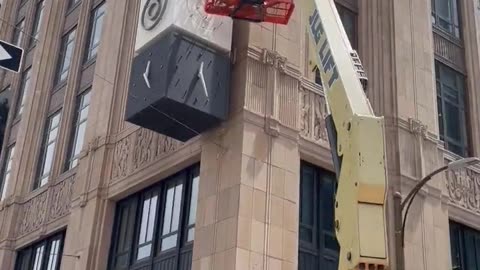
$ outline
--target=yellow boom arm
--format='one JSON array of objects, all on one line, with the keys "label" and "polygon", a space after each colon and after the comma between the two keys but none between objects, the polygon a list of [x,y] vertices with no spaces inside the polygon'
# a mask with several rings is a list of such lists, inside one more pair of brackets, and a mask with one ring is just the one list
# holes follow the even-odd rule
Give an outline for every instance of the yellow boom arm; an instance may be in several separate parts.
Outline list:
[{"label": "yellow boom arm", "polygon": [[388,268],[388,262],[385,211],[386,188],[387,184],[383,118],[375,116],[359,79],[363,77],[361,64],[351,47],[340,19],[333,0],[302,0],[307,17],[306,24],[310,33],[312,45],[315,49],[315,60],[320,72],[332,121],[331,126],[334,130],[328,134],[337,134],[329,137],[331,141],[336,142],[331,149],[337,165],[338,188],[336,196],[335,222],[337,238],[340,246],[339,270],[370,269],[380,270]]}]

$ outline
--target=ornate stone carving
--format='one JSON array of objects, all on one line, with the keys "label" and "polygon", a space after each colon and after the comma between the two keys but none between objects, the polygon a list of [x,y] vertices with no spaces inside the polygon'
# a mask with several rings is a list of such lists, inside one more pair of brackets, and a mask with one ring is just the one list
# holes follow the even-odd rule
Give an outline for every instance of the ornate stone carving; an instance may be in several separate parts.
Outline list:
[{"label": "ornate stone carving", "polygon": [[475,212],[480,213],[480,177],[479,173],[469,169],[462,169],[464,170],[450,171],[447,172],[447,180],[446,184],[449,196],[451,202],[459,206]]},{"label": "ornate stone carving", "polygon": [[131,135],[129,135],[129,136],[117,142],[114,151],[114,157],[112,171],[112,178],[114,178],[123,177],[127,175],[129,155],[130,155],[131,144],[130,143],[131,139]]},{"label": "ornate stone carving", "polygon": [[311,124],[310,104],[310,100],[309,96],[310,96],[308,92],[302,89],[299,91],[300,95],[300,132],[302,136],[306,137],[310,136],[311,131],[310,122]]},{"label": "ornate stone carving", "polygon": [[54,186],[49,190],[50,194],[50,203],[49,208],[48,221],[52,221],[57,219],[66,215],[70,212],[70,204],[72,195],[72,191],[74,182],[74,176],[70,177],[70,178],[63,181]]},{"label": "ornate stone carving", "polygon": [[262,61],[263,63],[274,67],[274,68],[278,68],[279,72],[285,73],[287,66],[287,58],[280,55],[278,52],[269,50],[267,49],[263,49],[262,56]]},{"label": "ornate stone carving", "polygon": [[271,66],[275,66],[276,59],[277,57],[277,53],[273,51],[266,49],[264,49],[262,53],[262,61],[263,63]]},{"label": "ornate stone carving", "polygon": [[136,133],[136,137],[135,144],[133,148],[133,169],[136,169],[149,162],[154,158],[155,153],[155,149],[154,147],[155,143],[154,139],[157,139],[152,131],[145,129],[139,129]]},{"label": "ornate stone carving", "polygon": [[18,221],[18,225],[16,235],[21,236],[41,228],[45,224],[49,223],[67,215],[70,211],[72,192],[75,179],[75,174],[70,177],[51,186],[46,190],[25,202],[21,207],[20,218]]},{"label": "ornate stone carving", "polygon": [[44,223],[46,219],[48,206],[47,203],[48,193],[49,192],[45,191],[23,204],[22,209],[22,213],[19,220],[19,224],[17,232],[17,235],[20,236],[40,228]]},{"label": "ornate stone carving", "polygon": [[427,133],[427,126],[425,125],[420,121],[415,119],[409,118],[409,126],[410,132],[411,132],[415,134],[423,136],[421,137],[426,137]]},{"label": "ornate stone carving", "polygon": [[149,130],[141,128],[119,141],[115,144],[111,179],[123,178],[155,161],[156,160],[163,157],[167,154],[176,151],[181,144],[181,143],[171,138],[154,132]]},{"label": "ornate stone carving", "polygon": [[321,140],[326,141],[328,140],[325,121],[326,113],[326,107],[325,98],[322,96],[318,95],[314,95],[314,110],[315,110],[313,118],[314,118],[314,140],[317,141]]},{"label": "ornate stone carving", "polygon": [[172,152],[176,150],[181,144],[180,142],[166,136],[160,135],[158,142],[157,149],[155,156],[158,157],[164,156],[164,155]]}]

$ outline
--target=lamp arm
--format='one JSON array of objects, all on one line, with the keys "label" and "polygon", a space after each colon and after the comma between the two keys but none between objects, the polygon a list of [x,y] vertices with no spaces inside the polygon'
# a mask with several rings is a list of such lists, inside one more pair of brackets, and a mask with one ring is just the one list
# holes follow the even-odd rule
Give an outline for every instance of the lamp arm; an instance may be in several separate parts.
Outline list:
[{"label": "lamp arm", "polygon": [[404,206],[408,203],[403,219],[401,231],[402,247],[404,246],[404,241],[405,229],[409,210],[415,198],[415,197],[421,189],[427,182],[431,180],[433,176],[439,173],[448,169],[447,165],[444,166],[439,168],[429,174],[422,179],[410,192],[402,203],[401,206],[401,212],[406,207]]}]

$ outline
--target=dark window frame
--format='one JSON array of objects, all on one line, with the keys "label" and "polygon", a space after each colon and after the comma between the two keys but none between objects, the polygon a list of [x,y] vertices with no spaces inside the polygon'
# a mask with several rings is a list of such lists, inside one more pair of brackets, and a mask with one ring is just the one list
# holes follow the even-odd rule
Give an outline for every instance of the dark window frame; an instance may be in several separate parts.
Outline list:
[{"label": "dark window frame", "polygon": [[[452,269],[459,270],[476,270],[480,268],[480,231],[476,230],[454,221],[450,220],[449,224],[450,232],[450,241]],[[467,248],[468,246],[473,244],[473,248]],[[473,262],[474,266],[471,265]]]},{"label": "dark window frame", "polygon": [[28,67],[28,68],[24,70],[22,74],[21,83],[19,91],[17,98],[15,109],[15,113],[14,117],[16,118],[20,118],[22,114],[24,109],[27,96],[31,90],[30,91],[32,67]]},{"label": "dark window frame", "polygon": [[82,0],[68,0],[67,9],[67,11],[70,11],[77,7],[79,4],[80,6],[80,4]]},{"label": "dark window frame", "polygon": [[25,35],[24,30],[25,32],[25,18],[22,18],[21,20],[17,22],[14,29],[12,39],[12,44],[21,47]]},{"label": "dark window frame", "polygon": [[3,142],[6,136],[6,132],[9,118],[10,116],[11,104],[13,99],[12,98],[12,90],[11,85],[8,85],[0,91],[0,148],[3,144]]},{"label": "dark window frame", "polygon": [[[466,105],[466,95],[467,91],[466,86],[465,76],[461,73],[439,61],[435,59],[435,72],[437,104],[439,129],[439,137],[445,144],[445,148],[461,156],[467,156],[469,152],[469,147],[467,130],[468,112]],[[448,126],[446,108],[457,108],[457,113],[460,119],[458,119],[458,125],[460,126],[460,130],[453,128],[459,132],[460,139],[459,140],[448,135],[451,132]],[[455,78],[455,86],[442,81],[442,75],[447,73],[451,73]],[[454,94],[456,91],[456,97]]]},{"label": "dark window frame", "polygon": [[[55,154],[57,146],[57,142],[61,126],[62,111],[60,109],[51,114],[47,119],[42,139],[38,162],[37,163],[37,172],[33,187],[33,191],[44,186],[50,181],[52,171],[55,160]],[[51,160],[49,167],[48,174],[44,172],[46,161],[48,154],[48,148],[53,144],[53,150]],[[55,138],[52,140],[50,140],[50,136],[53,130],[57,129]],[[52,124],[55,117],[59,116],[57,125]],[[43,181],[47,181],[43,184],[42,183]]]},{"label": "dark window frame", "polygon": [[[336,270],[338,266],[339,247],[335,237],[334,222],[334,216],[330,217],[330,222],[326,222],[325,216],[329,213],[326,209],[329,208],[332,215],[334,214],[334,206],[336,183],[335,174],[309,163],[302,161],[300,173],[299,231],[299,259],[298,270],[315,269],[320,269],[321,265],[326,270]],[[310,208],[305,206],[306,201],[308,197],[304,192],[311,191],[311,203]],[[305,214],[307,214],[307,210],[311,210],[312,217],[308,218]],[[313,224],[307,224],[308,220]],[[312,241],[306,241],[308,237]],[[329,196],[332,201],[328,201]],[[311,178],[308,178],[309,174]]]},{"label": "dark window frame", "polygon": [[6,148],[6,153],[2,166],[0,184],[0,201],[1,201],[6,198],[6,193],[11,175],[10,175],[12,167],[14,155],[15,155],[15,143]]},{"label": "dark window frame", "polygon": [[40,37],[40,33],[42,25],[44,20],[45,0],[42,0],[35,3],[36,6],[35,9],[34,19],[30,35],[30,38],[29,47],[32,48],[36,45]]},{"label": "dark window frame", "polygon": [[[35,254],[36,249],[43,246],[44,250],[42,256],[40,270],[59,270],[62,259],[65,239],[65,230],[45,238],[17,251],[17,256],[14,269],[17,270],[30,270],[34,269],[35,258],[34,254]],[[55,241],[59,241],[58,248],[56,255],[56,262],[53,268],[49,267],[48,263],[51,258],[52,245]]]},{"label": "dark window frame", "polygon": [[[95,61],[98,53],[98,50],[101,44],[101,39],[103,34],[103,30],[105,22],[105,18],[107,10],[106,7],[106,3],[104,0],[93,8],[91,12],[91,17],[89,21],[89,26],[88,37],[86,40],[87,44],[86,45],[86,49],[84,55],[84,63],[87,64],[91,62]],[[99,31],[100,39],[95,45],[95,37],[98,30]],[[102,22],[99,29],[98,27],[97,29],[98,21],[101,17]],[[100,9],[104,9],[100,13],[99,12]]]},{"label": "dark window frame", "polygon": [[[77,26],[73,26],[68,32],[63,35],[61,39],[60,52],[57,63],[55,75],[55,84],[57,85],[67,82],[68,78],[72,64],[73,57],[77,38]],[[71,54],[67,55],[68,48],[71,44]],[[65,65],[68,60],[68,66],[65,70]],[[66,74],[64,78],[62,78],[63,74]]]},{"label": "dark window frame", "polygon": [[[72,169],[78,165],[78,160],[80,156],[80,152],[75,154],[76,145],[77,147],[78,138],[80,127],[83,124],[87,125],[88,121],[88,116],[90,108],[92,91],[91,88],[89,88],[77,95],[75,110],[73,121],[71,128],[70,135],[70,140],[67,151],[67,159],[65,163],[64,170],[65,171]],[[80,118],[84,110],[88,110],[84,119]],[[85,104],[85,97],[88,96],[88,104]],[[83,148],[84,141],[82,145]]]},{"label": "dark window frame", "polygon": [[[358,20],[359,15],[358,14],[358,10],[355,10],[339,2],[336,2],[336,7],[340,17],[342,21],[342,24],[353,49],[358,50],[358,39],[359,35]],[[352,16],[353,20],[353,36],[349,36],[349,33],[347,27],[345,27],[343,18],[348,15]]]},{"label": "dark window frame", "polygon": [[[462,39],[462,18],[461,5],[461,1],[455,0],[431,0],[431,10],[432,24],[434,28],[445,33],[446,34],[451,37],[458,40]],[[450,17],[448,18],[442,18],[436,8],[437,6],[437,1],[446,1],[448,2]],[[440,24],[442,20],[448,25],[448,29]]]},{"label": "dark window frame", "polygon": [[[131,270],[146,267],[173,259],[177,267],[168,268],[168,270],[178,269],[180,270],[191,269],[191,256],[188,264],[183,263],[184,255],[193,251],[193,241],[189,241],[186,237],[190,228],[189,221],[192,193],[192,188],[194,181],[199,181],[199,165],[196,164],[163,180],[158,183],[128,197],[118,202],[115,214],[115,219],[112,234],[112,239],[109,256],[109,265],[108,269],[112,270],[117,269],[127,269]],[[181,197],[178,221],[178,227],[175,247],[162,251],[160,247],[163,239],[169,236],[163,234],[164,216],[167,212],[167,191],[173,187],[176,187],[182,185]],[[143,204],[147,196],[157,196],[156,209],[156,213],[153,230],[153,237],[151,243],[150,255],[137,260],[138,250],[141,245],[145,245],[145,243],[139,244],[140,234],[143,216]],[[148,234],[148,226],[144,228]],[[174,214],[173,204],[171,214]],[[180,268],[179,264],[184,266],[184,268]]]}]

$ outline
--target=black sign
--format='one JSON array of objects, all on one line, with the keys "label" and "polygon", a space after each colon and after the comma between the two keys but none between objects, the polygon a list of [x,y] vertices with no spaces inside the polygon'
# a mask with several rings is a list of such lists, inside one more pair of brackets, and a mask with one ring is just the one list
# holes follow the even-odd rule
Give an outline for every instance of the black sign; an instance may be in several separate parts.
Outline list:
[{"label": "black sign", "polygon": [[15,72],[19,72],[20,71],[23,55],[24,52],[22,48],[16,46],[1,40],[0,41],[0,68],[1,68]]}]

